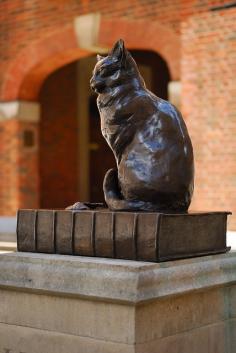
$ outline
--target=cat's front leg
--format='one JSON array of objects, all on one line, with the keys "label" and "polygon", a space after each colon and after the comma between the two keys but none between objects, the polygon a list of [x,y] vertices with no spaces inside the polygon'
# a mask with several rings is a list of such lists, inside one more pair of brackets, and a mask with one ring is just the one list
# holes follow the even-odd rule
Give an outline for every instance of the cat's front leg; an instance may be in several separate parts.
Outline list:
[{"label": "cat's front leg", "polygon": [[72,205],[67,207],[66,210],[77,211],[90,210],[102,208],[106,208],[106,205],[103,203],[99,203],[81,202],[77,202]]},{"label": "cat's front leg", "polygon": [[66,210],[78,211],[83,210],[87,210],[90,208],[83,203],[81,202],[77,202],[75,203],[74,204],[67,207],[66,206]]}]

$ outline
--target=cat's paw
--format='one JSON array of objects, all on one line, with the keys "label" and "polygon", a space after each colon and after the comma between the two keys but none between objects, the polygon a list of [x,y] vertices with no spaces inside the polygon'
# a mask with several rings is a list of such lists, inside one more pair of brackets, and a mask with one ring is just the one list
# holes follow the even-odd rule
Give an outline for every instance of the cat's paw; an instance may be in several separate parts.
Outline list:
[{"label": "cat's paw", "polygon": [[76,210],[74,211],[83,210],[88,210],[89,208],[90,207],[86,206],[87,205],[81,202],[77,202],[75,203],[74,204],[67,207],[66,210],[73,210],[71,211]]}]

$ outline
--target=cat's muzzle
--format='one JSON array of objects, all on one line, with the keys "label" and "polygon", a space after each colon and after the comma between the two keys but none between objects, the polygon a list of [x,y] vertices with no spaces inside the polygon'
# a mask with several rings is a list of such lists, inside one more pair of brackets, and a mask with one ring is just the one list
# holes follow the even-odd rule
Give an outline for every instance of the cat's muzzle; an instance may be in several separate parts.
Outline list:
[{"label": "cat's muzzle", "polygon": [[97,93],[101,93],[105,88],[106,87],[104,83],[104,82],[95,81],[93,78],[90,81],[90,85],[91,89]]}]

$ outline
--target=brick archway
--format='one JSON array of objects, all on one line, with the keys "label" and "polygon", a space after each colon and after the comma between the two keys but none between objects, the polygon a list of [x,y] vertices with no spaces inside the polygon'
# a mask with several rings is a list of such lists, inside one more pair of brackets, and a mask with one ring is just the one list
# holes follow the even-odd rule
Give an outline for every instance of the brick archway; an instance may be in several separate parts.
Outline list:
[{"label": "brick archway", "polygon": [[115,19],[103,21],[100,28],[99,43],[111,47],[117,39],[121,38],[125,40],[126,46],[130,49],[134,49],[151,50],[158,53],[167,63],[171,76],[171,80],[175,81],[180,79],[180,38],[174,31],[156,22],[149,22],[146,20],[130,21]]},{"label": "brick archway", "polygon": [[[37,208],[39,204],[39,152],[38,136],[39,126],[39,109],[38,96],[42,85],[46,78],[53,72],[69,63],[90,55],[103,49],[110,48],[117,39],[124,38],[127,48],[132,49],[152,50],[156,52],[164,59],[168,66],[172,80],[179,80],[179,58],[180,48],[178,35],[171,30],[157,23],[150,23],[146,21],[129,21],[116,19],[110,20],[101,18],[100,26],[95,26],[97,30],[94,41],[87,47],[90,32],[75,26],[83,16],[79,16],[74,22],[63,27],[58,31],[45,36],[33,42],[18,53],[17,57],[13,58],[2,78],[0,87],[1,115],[4,121],[2,123],[7,132],[7,141],[11,141],[15,148],[10,171],[3,179],[4,190],[9,190],[12,186],[11,180],[16,180],[16,187],[9,198],[9,194],[1,196],[3,201],[0,210],[14,215],[16,208]],[[34,143],[31,147],[27,147],[24,141],[25,132],[32,134]],[[91,24],[95,14],[91,14],[90,21],[86,22],[83,17],[82,22]],[[16,168],[20,162],[23,168]]]},{"label": "brick archway", "polygon": [[6,101],[19,99],[24,100],[37,100],[38,93],[43,82],[50,73],[72,61],[88,55],[88,52],[78,47],[76,37],[73,26],[67,26],[59,31],[35,42],[23,49],[11,63],[3,79],[2,89],[0,93],[1,100]]},{"label": "brick archway", "polygon": [[[81,48],[73,25],[69,25],[64,28],[33,43],[22,50],[9,66],[5,74],[0,95],[1,100],[7,101],[19,99],[36,101],[41,86],[46,77],[52,72],[68,63],[91,54],[91,50]],[[101,19],[98,37],[95,47],[100,48],[110,48],[117,39],[122,38],[124,39],[128,48],[133,49],[143,49],[152,50],[161,55],[168,65],[171,75],[172,80],[178,80],[180,75],[179,72],[180,43],[178,35],[173,31],[157,23],[151,23],[142,20],[138,21],[130,21],[115,19],[111,20]]]}]

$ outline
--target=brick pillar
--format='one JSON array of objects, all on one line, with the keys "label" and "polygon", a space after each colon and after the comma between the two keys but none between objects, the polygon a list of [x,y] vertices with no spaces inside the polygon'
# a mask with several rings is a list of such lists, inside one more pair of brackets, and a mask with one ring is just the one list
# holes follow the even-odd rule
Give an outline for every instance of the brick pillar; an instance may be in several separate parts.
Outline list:
[{"label": "brick pillar", "polygon": [[236,110],[236,86],[235,82],[236,70],[236,8],[206,13],[194,16],[184,23],[182,29],[182,77],[183,99],[182,110],[188,126],[194,149],[195,161],[195,189],[192,210],[228,210],[233,212],[229,225],[229,230],[236,230]]},{"label": "brick pillar", "polygon": [[38,139],[39,103],[15,101],[14,102],[0,103],[0,215],[14,215],[18,208],[35,208],[39,206],[39,184],[38,161],[38,147],[39,149]]}]

